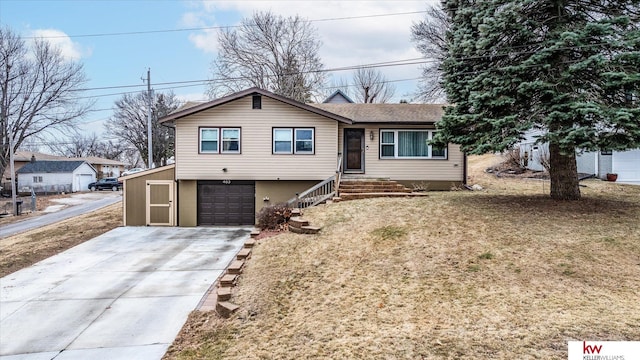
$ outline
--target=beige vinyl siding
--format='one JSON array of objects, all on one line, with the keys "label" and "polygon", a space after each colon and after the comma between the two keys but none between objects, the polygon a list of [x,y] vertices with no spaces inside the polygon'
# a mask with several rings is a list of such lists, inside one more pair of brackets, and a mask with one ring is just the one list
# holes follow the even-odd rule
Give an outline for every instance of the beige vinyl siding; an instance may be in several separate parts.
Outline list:
[{"label": "beige vinyl siding", "polygon": [[[181,180],[241,180],[321,180],[327,178],[335,174],[337,155],[338,122],[303,110],[264,96],[262,98],[262,109],[252,109],[252,97],[248,96],[243,98],[176,120],[176,179]],[[272,154],[272,131],[274,127],[314,128],[315,143],[314,141],[315,155],[302,154],[294,155]],[[241,154],[199,154],[199,131],[200,127],[226,127],[241,128]]]},{"label": "beige vinyl siding", "polygon": [[[436,129],[432,126],[404,125],[374,124],[350,125],[340,124],[338,137],[339,151],[343,153],[344,128],[364,128],[364,138],[365,152],[364,163],[365,171],[364,175],[374,177],[387,177],[393,180],[430,181],[449,181],[462,182],[464,175],[464,156],[457,145],[449,144],[447,148],[447,159],[379,159],[379,137],[380,129]],[[373,140],[370,140],[370,132],[373,132]]]}]

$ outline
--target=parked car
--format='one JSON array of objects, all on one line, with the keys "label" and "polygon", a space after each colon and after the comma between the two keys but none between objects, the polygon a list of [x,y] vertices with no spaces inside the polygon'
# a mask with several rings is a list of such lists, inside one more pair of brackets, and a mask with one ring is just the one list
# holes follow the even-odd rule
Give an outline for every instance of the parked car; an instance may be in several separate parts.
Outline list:
[{"label": "parked car", "polygon": [[88,185],[88,189],[92,191],[110,189],[114,191],[121,190],[124,183],[118,181],[118,179],[114,177],[105,178],[101,179],[96,182],[93,182]]},{"label": "parked car", "polygon": [[121,176],[125,176],[129,175],[146,170],[143,168],[133,168],[128,170],[127,170],[122,173]]}]

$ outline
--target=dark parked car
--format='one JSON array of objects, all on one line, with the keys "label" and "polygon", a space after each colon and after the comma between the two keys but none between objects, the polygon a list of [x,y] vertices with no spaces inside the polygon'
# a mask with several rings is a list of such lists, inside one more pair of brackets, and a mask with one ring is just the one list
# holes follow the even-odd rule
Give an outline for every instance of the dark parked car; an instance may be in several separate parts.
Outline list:
[{"label": "dark parked car", "polygon": [[93,182],[88,185],[88,188],[92,191],[108,189],[115,191],[122,189],[123,184],[116,179],[118,178],[112,177],[106,178],[101,179],[96,182]]}]

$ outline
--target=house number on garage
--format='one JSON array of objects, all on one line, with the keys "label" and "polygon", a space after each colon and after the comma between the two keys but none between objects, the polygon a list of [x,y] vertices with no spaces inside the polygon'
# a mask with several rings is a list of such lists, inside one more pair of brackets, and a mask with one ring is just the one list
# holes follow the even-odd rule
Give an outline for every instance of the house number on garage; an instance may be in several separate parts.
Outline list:
[{"label": "house number on garage", "polygon": [[227,185],[231,184],[231,180],[222,180],[222,183]]}]

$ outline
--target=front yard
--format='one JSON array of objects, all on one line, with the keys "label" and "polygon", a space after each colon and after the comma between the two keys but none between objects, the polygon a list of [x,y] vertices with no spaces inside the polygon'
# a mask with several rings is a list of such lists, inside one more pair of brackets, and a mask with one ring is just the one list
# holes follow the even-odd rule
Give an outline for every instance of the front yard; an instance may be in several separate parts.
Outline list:
[{"label": "front yard", "polygon": [[344,202],[307,210],[304,217],[324,229],[319,235],[283,234],[259,241],[231,300],[242,307],[232,319],[220,320],[215,313],[194,312],[165,359],[245,359],[360,358],[364,359],[477,358],[542,358],[565,359],[568,340],[640,340],[640,188],[590,180],[583,182],[581,202],[558,202],[548,199],[549,183],[538,180],[500,179],[481,171],[496,160],[489,155],[470,159],[471,184],[481,184],[485,191],[430,192],[428,197],[408,199],[375,199]]}]

